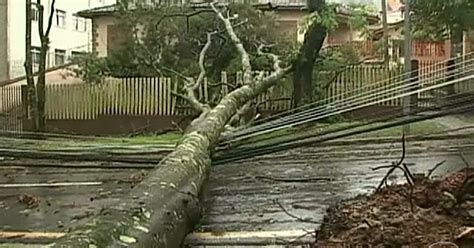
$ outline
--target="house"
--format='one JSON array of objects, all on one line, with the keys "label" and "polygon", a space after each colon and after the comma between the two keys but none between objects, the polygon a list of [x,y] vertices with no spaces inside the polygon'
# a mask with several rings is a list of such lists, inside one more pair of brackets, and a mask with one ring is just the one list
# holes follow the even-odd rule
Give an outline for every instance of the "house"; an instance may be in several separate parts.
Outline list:
[{"label": "house", "polygon": [[[117,49],[120,44],[121,35],[114,14],[117,10],[117,5],[110,5],[91,9],[79,12],[77,16],[92,19],[92,38],[93,50],[99,57],[106,57],[112,50]],[[258,8],[264,11],[275,11],[278,15],[280,24],[282,28],[282,32],[286,33],[289,37],[295,41],[302,41],[304,37],[303,32],[299,32],[302,19],[307,13],[305,9],[306,4],[306,0],[259,0],[254,5]],[[339,25],[337,30],[329,34],[325,45],[339,45],[354,41],[363,41],[364,39],[359,33],[351,28],[349,21],[349,12],[342,7],[338,11]],[[367,17],[370,24],[379,23],[379,19],[376,15]],[[196,6],[203,6],[196,3]]]},{"label": "house", "polygon": [[[74,14],[81,10],[107,5],[116,1],[112,0],[56,0],[56,10],[53,14],[53,24],[50,35],[50,48],[47,57],[47,67],[53,67],[66,63],[69,56],[91,51],[91,21]],[[24,75],[25,47],[25,36],[26,16],[25,5],[27,0],[0,0],[0,82],[23,76]],[[33,63],[38,63],[40,43],[38,32],[38,12],[35,4],[32,5],[32,41]],[[43,0],[45,21],[50,14],[50,7],[51,0]],[[36,4],[36,0],[31,1]]]},{"label": "house", "polygon": [[[391,57],[395,60],[399,59],[403,62],[403,45],[402,45],[404,37],[404,5],[401,0],[387,0],[388,8],[388,24],[389,38],[391,43],[390,48]],[[452,56],[453,46],[450,40],[429,42],[430,41],[421,41],[414,39],[412,49],[412,58],[420,60],[445,60]],[[462,49],[457,52],[457,55],[465,55],[471,52],[474,52],[474,31],[470,31],[463,34]],[[382,38],[383,30],[381,24],[380,24],[373,27],[374,39],[378,40]]]}]

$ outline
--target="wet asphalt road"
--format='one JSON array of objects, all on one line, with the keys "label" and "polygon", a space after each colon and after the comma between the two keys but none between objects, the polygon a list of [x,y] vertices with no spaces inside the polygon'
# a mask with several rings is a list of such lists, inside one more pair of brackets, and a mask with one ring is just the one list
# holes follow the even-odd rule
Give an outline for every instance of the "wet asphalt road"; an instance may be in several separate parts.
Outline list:
[{"label": "wet asphalt road", "polygon": [[[371,168],[382,165],[387,165],[399,159],[401,155],[401,141],[394,141],[375,144],[362,144],[330,145],[304,148],[214,167],[206,189],[204,202],[205,210],[198,232],[206,232],[219,233],[224,232],[310,230],[318,228],[328,207],[340,200],[372,191],[378,184],[386,172],[382,170],[373,172]],[[57,188],[24,188],[0,189],[0,225],[4,231],[64,232],[76,225],[85,223],[95,213],[106,207],[119,202],[122,196],[128,192],[133,184],[133,176],[147,171],[142,169],[60,169],[56,168],[8,166],[4,162],[0,168],[0,184],[11,183],[36,183],[74,181],[88,181],[103,182],[98,186],[80,186]],[[446,160],[445,164],[436,171],[435,175],[441,175],[461,169],[465,166],[460,156],[462,152],[474,165],[474,138],[458,138],[452,139],[421,141],[408,141],[406,162],[414,165],[410,167],[414,173],[424,173],[441,161]],[[38,208],[28,209],[27,205],[19,202],[18,197],[25,194],[35,195],[40,201]],[[305,223],[297,220],[282,209],[277,202],[293,215],[315,223]],[[403,180],[402,175],[398,172],[391,180]],[[311,177],[318,180],[304,181]]]},{"label": "wet asphalt road", "polygon": [[[215,167],[212,172],[210,182],[206,194],[206,202],[207,210],[201,224],[200,231],[220,233],[225,232],[303,230],[314,230],[318,228],[323,219],[326,209],[337,201],[373,191],[385,174],[387,170],[372,171],[372,168],[382,165],[389,165],[401,158],[401,141],[376,144],[310,147]],[[447,160],[433,175],[438,176],[461,169],[466,165],[460,157],[461,152],[466,159],[474,164],[474,140],[469,138],[429,141],[407,141],[406,163],[413,165],[409,167],[413,173],[425,173],[439,162]],[[392,182],[402,182],[404,178],[401,172],[397,172],[390,178]],[[305,223],[296,219],[284,211],[281,206],[291,214],[314,223]],[[310,181],[298,180],[306,178],[329,179],[331,181]]]}]

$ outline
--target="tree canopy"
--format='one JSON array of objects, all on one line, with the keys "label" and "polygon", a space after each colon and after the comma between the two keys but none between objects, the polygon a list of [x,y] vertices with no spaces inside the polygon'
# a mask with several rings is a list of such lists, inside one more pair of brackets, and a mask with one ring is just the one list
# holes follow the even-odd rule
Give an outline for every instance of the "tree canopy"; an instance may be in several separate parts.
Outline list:
[{"label": "tree canopy", "polygon": [[474,1],[470,0],[411,0],[415,33],[418,36],[427,37],[433,39],[444,39],[448,37],[459,37],[463,32],[474,28]]},{"label": "tree canopy", "polygon": [[[201,71],[197,62],[201,50],[206,42],[206,34],[211,30],[219,30],[206,54],[205,64],[207,77],[213,82],[218,82],[222,71],[232,74],[241,70],[241,62],[238,52],[226,33],[223,25],[209,8],[192,6],[178,7],[161,6],[152,8],[139,6],[131,11],[128,4],[121,4],[116,14],[119,24],[129,36],[123,43],[121,49],[113,50],[107,58],[98,58],[92,55],[82,57],[77,62],[82,66],[75,72],[88,82],[99,82],[104,74],[115,76],[171,76],[176,72],[195,78]],[[359,30],[365,37],[371,37],[366,16],[374,11],[370,6],[358,4],[343,5],[317,0],[308,2],[308,13],[299,23],[300,31],[305,32],[305,42],[297,45],[295,37],[290,37],[282,31],[278,19],[278,13],[271,9],[261,9],[249,4],[231,4],[227,7],[229,15],[235,19],[235,30],[251,57],[252,66],[255,71],[272,69],[271,61],[265,56],[258,56],[258,47],[263,44],[272,45],[272,51],[280,55],[285,62],[293,65],[293,86],[288,85],[296,92],[293,98],[307,102],[312,101],[313,97],[321,97],[324,90],[331,82],[334,77],[329,71],[338,71],[348,65],[357,63],[359,59],[354,48],[347,45],[338,50],[324,49],[323,44],[327,34],[336,30],[340,24],[337,12],[342,11],[350,16],[345,20],[355,30]]]},{"label": "tree canopy", "polygon": [[[241,68],[239,55],[226,33],[224,26],[212,11],[203,8],[179,7],[165,7],[161,6],[156,8],[140,8],[133,11],[120,6],[116,16],[125,32],[131,35],[123,42],[122,48],[114,51],[106,58],[98,60],[90,56],[81,58],[81,60],[90,60],[88,64],[89,74],[83,72],[82,76],[89,80],[95,81],[100,79],[94,76],[100,71],[104,71],[115,76],[144,76],[157,75],[170,76],[169,70],[173,70],[187,76],[195,76],[200,72],[197,63],[200,51],[206,42],[206,34],[211,30],[219,30],[206,55],[206,68],[208,77],[216,78],[220,76],[221,71],[232,73],[237,71]],[[272,12],[259,10],[247,4],[231,4],[228,9],[231,16],[237,20],[235,29],[252,58],[252,65],[255,70],[271,69],[271,62],[265,57],[257,56],[257,46],[264,44],[273,46],[272,50],[279,54],[289,53],[293,44],[285,37],[284,33],[279,31],[280,27],[276,17]]]}]

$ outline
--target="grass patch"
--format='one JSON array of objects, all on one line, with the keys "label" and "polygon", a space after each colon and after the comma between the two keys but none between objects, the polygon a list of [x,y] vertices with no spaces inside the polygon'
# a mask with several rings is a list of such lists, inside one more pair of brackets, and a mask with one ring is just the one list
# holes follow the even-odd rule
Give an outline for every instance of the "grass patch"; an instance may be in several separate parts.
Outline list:
[{"label": "grass patch", "polygon": [[[445,131],[447,129],[443,125],[435,121],[431,120],[424,121],[410,124],[410,135],[426,135],[438,133]],[[376,131],[354,136],[354,138],[358,138],[362,137],[366,138],[375,137],[396,137],[402,135],[403,126],[398,127],[394,127]]]},{"label": "grass patch", "polygon": [[158,135],[143,135],[127,138],[104,138],[103,142],[110,142],[110,141],[119,143],[132,144],[173,144],[177,143],[182,136],[182,134],[178,132],[169,132],[169,133]]},{"label": "grass patch", "polygon": [[[361,124],[365,124],[362,122],[343,122],[339,123],[318,123],[310,126],[298,128],[287,128],[264,134],[252,137],[248,139],[237,142],[236,145],[253,146],[256,144],[262,145],[285,140],[303,138],[307,136],[311,136],[315,137],[319,134],[323,135],[333,131],[336,133],[343,132],[347,132],[380,126],[384,124],[383,122],[370,124],[362,127],[340,131],[336,131],[342,129]],[[424,135],[440,133],[446,130],[443,125],[433,120],[428,120],[410,124],[410,135]],[[365,138],[392,137],[401,137],[403,127],[399,126],[365,133],[347,137],[348,139]]]}]

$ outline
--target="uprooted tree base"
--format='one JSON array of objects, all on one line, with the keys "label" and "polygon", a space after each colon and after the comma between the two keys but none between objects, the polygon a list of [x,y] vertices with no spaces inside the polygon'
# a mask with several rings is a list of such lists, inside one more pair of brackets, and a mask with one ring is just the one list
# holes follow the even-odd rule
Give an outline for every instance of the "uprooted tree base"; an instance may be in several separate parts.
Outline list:
[{"label": "uprooted tree base", "polygon": [[[409,198],[411,188],[409,184],[388,186],[369,196],[360,196],[344,201],[329,209],[318,235],[319,241],[315,247],[338,247],[342,245],[380,247],[401,247],[406,244],[412,247],[455,247],[454,244],[460,247],[474,247],[474,201],[465,200],[468,195],[474,194],[474,190],[466,182],[466,172],[472,176],[473,171],[464,169],[439,180],[430,180],[422,176],[415,179],[412,197],[414,207],[412,213]],[[456,201],[456,197],[461,197],[463,201]]]}]

